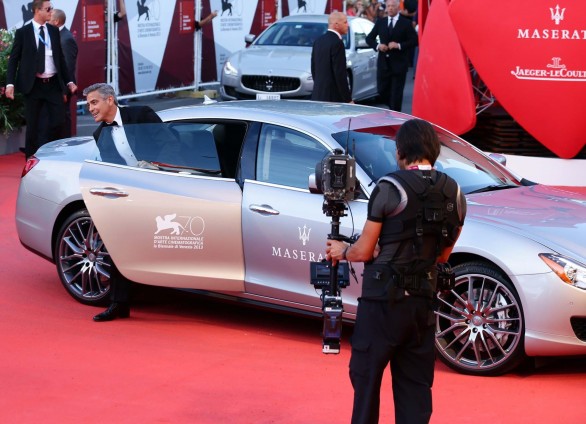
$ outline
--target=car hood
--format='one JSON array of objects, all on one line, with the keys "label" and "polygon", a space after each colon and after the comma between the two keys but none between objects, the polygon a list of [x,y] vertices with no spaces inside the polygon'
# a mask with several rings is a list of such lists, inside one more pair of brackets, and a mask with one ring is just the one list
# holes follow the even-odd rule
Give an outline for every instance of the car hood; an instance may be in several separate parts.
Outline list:
[{"label": "car hood", "polygon": [[577,259],[586,260],[586,188],[570,187],[555,187],[540,185],[523,187],[470,195],[467,198],[468,211],[466,220],[475,220],[498,226],[507,231],[514,232],[543,245],[561,254],[569,255]]},{"label": "car hood", "polygon": [[311,47],[271,46],[269,47],[253,45],[236,53],[229,59],[231,63],[239,69],[240,74],[253,75],[265,75],[268,73],[273,75],[296,76],[303,72],[310,73]]}]

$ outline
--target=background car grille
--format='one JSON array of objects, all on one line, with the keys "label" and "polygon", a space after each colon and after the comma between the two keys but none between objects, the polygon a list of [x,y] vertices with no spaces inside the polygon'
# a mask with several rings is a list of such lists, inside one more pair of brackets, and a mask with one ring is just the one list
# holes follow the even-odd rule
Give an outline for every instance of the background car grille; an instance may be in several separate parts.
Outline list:
[{"label": "background car grille", "polygon": [[243,75],[241,79],[242,85],[249,89],[266,92],[278,92],[293,91],[299,89],[300,85],[300,81],[299,78],[274,76],[260,75]]},{"label": "background car grille", "polygon": [[578,338],[582,341],[586,341],[586,317],[571,317],[571,324],[574,332]]}]

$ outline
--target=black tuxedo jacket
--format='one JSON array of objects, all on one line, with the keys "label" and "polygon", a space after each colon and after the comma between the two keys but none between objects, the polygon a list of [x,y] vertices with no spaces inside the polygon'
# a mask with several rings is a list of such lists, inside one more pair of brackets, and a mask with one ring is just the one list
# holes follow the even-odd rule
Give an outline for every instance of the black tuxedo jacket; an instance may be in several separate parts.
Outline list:
[{"label": "black tuxedo jacket", "polygon": [[312,49],[311,62],[311,71],[314,83],[311,100],[335,102],[350,102],[352,99],[347,77],[345,47],[342,41],[337,34],[331,31],[328,31],[315,41]]},{"label": "black tuxedo jacket", "polygon": [[[36,76],[36,60],[37,46],[32,22],[16,30],[14,40],[13,47],[9,58],[7,72],[7,84],[14,84],[16,90],[26,95],[30,93],[34,85]],[[63,54],[60,41],[59,29],[51,24],[45,24],[50,39],[54,62],[56,67],[58,80],[63,93],[67,92],[66,84],[71,81],[67,68]]]},{"label": "black tuxedo jacket", "polygon": [[67,28],[63,27],[59,32],[61,42],[61,46],[67,69],[69,77],[72,82],[76,83],[76,66],[78,51],[78,46],[75,39],[72,34]]},{"label": "black tuxedo jacket", "polygon": [[[366,38],[366,43],[376,51],[378,44],[387,44],[390,42],[396,42],[401,45],[401,49],[393,49],[387,52],[379,52],[377,62],[377,71],[381,72],[402,73],[407,73],[409,66],[409,52],[417,45],[418,39],[411,20],[399,14],[399,18],[391,32],[388,26],[388,17],[380,18],[376,21],[373,28]],[[378,35],[379,41],[376,40]]]},{"label": "black tuxedo jacket", "polygon": [[[128,127],[129,124],[152,123],[161,123],[162,121],[152,108],[145,106],[131,106],[127,107],[120,107],[120,113],[129,145],[132,149],[139,160],[141,155],[137,151],[140,137],[132,132],[137,128]],[[96,140],[102,161],[111,163],[126,164],[118,152],[110,136],[104,136],[101,140],[100,138],[103,128],[107,125],[103,121],[93,134],[95,140]]]}]

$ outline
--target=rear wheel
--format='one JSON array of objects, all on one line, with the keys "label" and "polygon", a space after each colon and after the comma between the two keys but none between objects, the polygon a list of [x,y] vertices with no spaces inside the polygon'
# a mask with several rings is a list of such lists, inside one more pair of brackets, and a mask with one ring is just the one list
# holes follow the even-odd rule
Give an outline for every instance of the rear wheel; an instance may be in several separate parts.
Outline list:
[{"label": "rear wheel", "polygon": [[518,366],[524,358],[523,338],[524,322],[521,304],[512,283],[496,268],[488,264],[477,262],[472,262],[453,267],[456,274],[456,286],[451,292],[438,294],[438,306],[436,310],[436,347],[442,361],[451,368],[466,374],[491,376],[503,374]]},{"label": "rear wheel", "polygon": [[64,222],[58,234],[55,247],[56,262],[57,272],[64,287],[71,296],[81,303],[91,305],[102,305],[108,297],[110,289],[110,275],[112,267],[109,254],[87,210],[83,209],[72,213]]}]

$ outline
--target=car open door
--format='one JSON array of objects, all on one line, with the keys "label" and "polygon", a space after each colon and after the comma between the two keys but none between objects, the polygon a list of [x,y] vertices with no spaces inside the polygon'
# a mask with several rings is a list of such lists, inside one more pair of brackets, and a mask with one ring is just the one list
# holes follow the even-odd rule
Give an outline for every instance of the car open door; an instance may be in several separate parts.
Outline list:
[{"label": "car open door", "polygon": [[86,161],[83,166],[80,175],[81,191],[90,214],[115,264],[123,275],[133,281],[152,285],[220,291],[243,291],[244,269],[241,224],[241,190],[233,179],[196,175],[185,172],[172,172],[92,161]]}]

